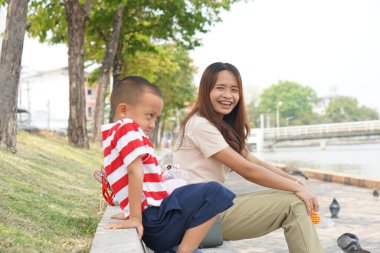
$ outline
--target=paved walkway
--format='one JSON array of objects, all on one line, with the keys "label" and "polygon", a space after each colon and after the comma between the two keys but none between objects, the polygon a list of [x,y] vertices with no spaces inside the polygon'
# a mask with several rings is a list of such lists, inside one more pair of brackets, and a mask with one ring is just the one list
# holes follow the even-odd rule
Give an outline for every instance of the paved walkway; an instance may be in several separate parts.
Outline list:
[{"label": "paved walkway", "polygon": [[[321,224],[317,225],[317,229],[321,242],[326,253],[336,253],[343,252],[337,245],[336,239],[344,233],[349,232],[357,235],[362,248],[374,253],[380,253],[380,199],[375,199],[372,195],[372,190],[358,187],[310,179],[308,184],[318,196],[320,207],[319,213],[322,220]],[[239,249],[241,253],[257,253],[261,252],[270,253],[287,253],[288,251],[286,242],[281,229],[261,237],[247,240],[233,241],[233,245]],[[250,183],[235,173],[231,173],[225,185],[236,193],[242,193],[265,189]],[[331,219],[330,216],[329,206],[334,196],[342,207],[337,219]]]}]

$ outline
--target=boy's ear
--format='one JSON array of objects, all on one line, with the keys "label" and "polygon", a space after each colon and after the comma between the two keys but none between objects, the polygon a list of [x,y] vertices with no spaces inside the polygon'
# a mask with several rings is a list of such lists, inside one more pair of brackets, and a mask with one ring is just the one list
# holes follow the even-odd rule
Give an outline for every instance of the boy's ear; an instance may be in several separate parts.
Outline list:
[{"label": "boy's ear", "polygon": [[125,112],[124,113],[127,111],[128,105],[126,103],[121,103],[117,106],[117,110],[121,112]]},{"label": "boy's ear", "polygon": [[115,117],[117,120],[123,118],[127,116],[128,106],[126,103],[119,103],[117,107],[115,113]]}]

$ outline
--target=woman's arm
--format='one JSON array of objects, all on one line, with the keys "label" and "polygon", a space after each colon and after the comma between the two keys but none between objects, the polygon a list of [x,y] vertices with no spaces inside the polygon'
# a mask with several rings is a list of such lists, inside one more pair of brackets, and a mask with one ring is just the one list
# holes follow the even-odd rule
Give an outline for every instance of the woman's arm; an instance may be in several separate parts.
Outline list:
[{"label": "woman's arm", "polygon": [[279,175],[289,179],[292,180],[296,180],[296,178],[281,170],[269,164],[262,160],[257,158],[253,155],[247,151],[248,152],[244,159],[246,159],[251,162],[267,169]]},{"label": "woman's arm", "polygon": [[318,203],[316,198],[313,193],[300,184],[295,181],[293,177],[286,177],[274,172],[270,169],[268,169],[249,160],[244,158],[230,147],[228,147],[213,155],[212,157],[218,161],[222,163],[233,170],[240,175],[249,181],[263,186],[281,190],[289,191],[293,192],[305,202],[309,216],[313,210],[318,211]]},{"label": "woman's arm", "polygon": [[[275,167],[260,159],[259,159],[247,151],[247,156],[246,154],[245,159],[269,170],[270,170],[275,173],[291,180],[297,180],[296,178],[292,176],[278,168]],[[301,185],[305,187],[313,196],[314,194],[311,188],[303,181],[298,181]]]}]

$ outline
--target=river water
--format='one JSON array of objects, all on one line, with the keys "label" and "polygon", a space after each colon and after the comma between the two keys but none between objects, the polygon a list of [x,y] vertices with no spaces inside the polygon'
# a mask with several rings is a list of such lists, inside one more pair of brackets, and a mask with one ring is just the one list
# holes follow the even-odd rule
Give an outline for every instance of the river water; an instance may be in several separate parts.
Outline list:
[{"label": "river water", "polygon": [[263,151],[259,153],[253,153],[262,159],[269,162],[280,163],[286,164],[290,166],[301,168],[309,168],[350,174],[368,177],[374,179],[380,180],[380,143],[374,144],[337,145],[328,145],[324,151],[319,146],[305,147],[295,147],[277,148],[273,151]]}]

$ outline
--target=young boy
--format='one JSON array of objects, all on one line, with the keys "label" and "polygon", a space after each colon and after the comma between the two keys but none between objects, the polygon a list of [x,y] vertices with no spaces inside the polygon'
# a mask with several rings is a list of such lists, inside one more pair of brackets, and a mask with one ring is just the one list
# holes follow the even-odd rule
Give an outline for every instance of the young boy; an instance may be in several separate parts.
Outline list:
[{"label": "young boy", "polygon": [[177,246],[177,252],[193,252],[198,246],[216,219],[218,214],[233,205],[232,201],[235,195],[218,183],[214,182],[188,185],[178,188],[169,195],[162,182],[162,175],[154,151],[152,143],[148,137],[155,127],[156,121],[160,115],[163,107],[162,95],[159,89],[142,77],[130,76],[123,79],[113,90],[111,96],[111,105],[113,109],[115,123],[103,125],[102,130],[104,157],[104,167],[106,175],[116,199],[124,212],[126,220],[119,223],[108,225],[109,229],[136,228],[139,236],[148,246],[156,252],[167,252]]}]

